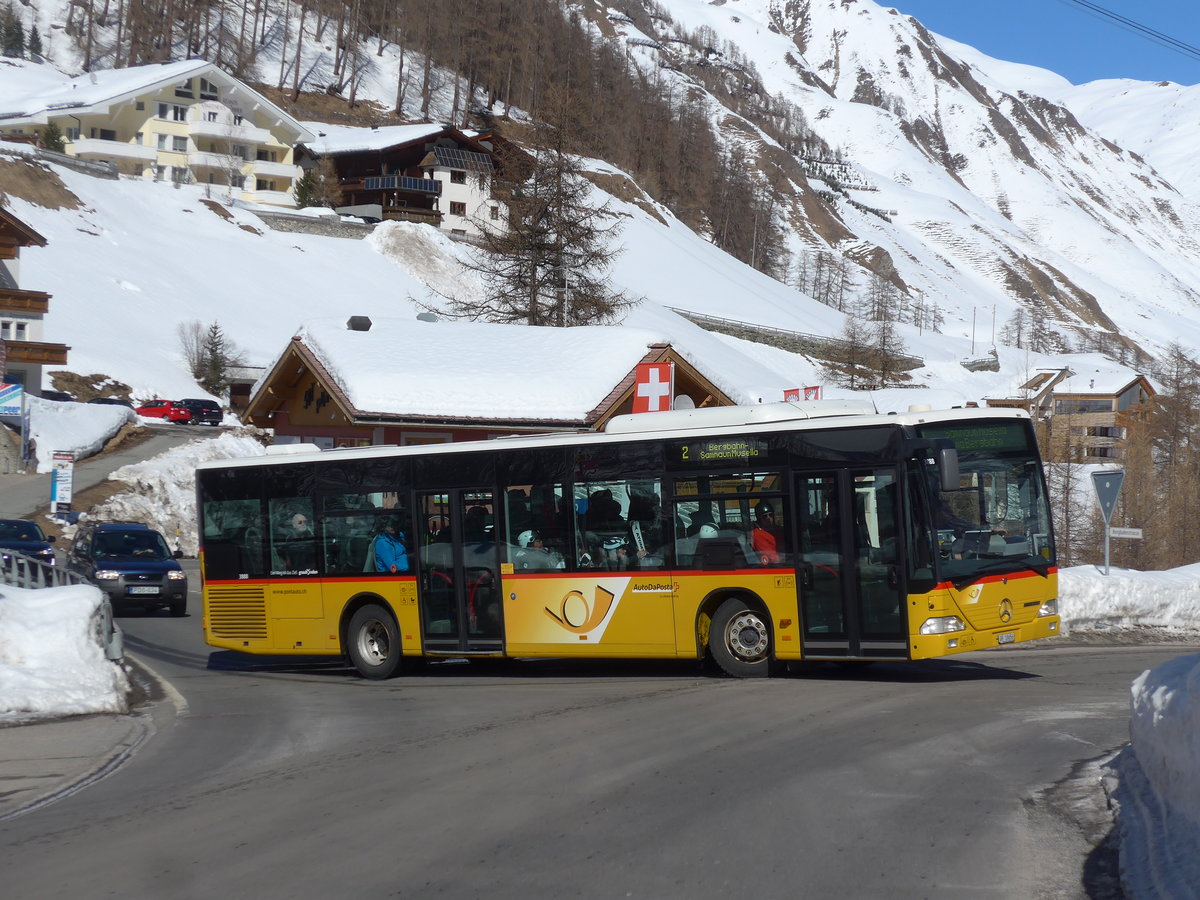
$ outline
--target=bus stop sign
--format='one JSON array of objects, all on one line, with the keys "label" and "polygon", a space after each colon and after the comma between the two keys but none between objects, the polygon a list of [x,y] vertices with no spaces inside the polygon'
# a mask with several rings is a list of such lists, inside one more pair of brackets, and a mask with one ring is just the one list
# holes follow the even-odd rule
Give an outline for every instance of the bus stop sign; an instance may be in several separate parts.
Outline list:
[{"label": "bus stop sign", "polygon": [[1113,511],[1122,486],[1125,474],[1122,470],[1092,472],[1093,486],[1107,527],[1110,523]]}]

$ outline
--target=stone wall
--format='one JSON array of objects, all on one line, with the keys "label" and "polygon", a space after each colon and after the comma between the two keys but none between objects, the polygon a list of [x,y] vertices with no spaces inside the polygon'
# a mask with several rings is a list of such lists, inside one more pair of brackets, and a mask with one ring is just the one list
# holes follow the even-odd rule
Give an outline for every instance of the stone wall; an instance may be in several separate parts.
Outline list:
[{"label": "stone wall", "polygon": [[316,216],[306,216],[255,209],[251,211],[274,231],[310,234],[322,236],[355,239],[363,239],[374,230],[374,225],[365,223],[347,221],[336,215]]}]

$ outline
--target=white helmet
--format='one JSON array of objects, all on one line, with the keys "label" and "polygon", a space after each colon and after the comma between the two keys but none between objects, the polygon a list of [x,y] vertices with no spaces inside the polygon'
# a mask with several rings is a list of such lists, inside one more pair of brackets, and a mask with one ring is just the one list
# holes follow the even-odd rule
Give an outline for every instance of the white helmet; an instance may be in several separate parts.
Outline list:
[{"label": "white helmet", "polygon": [[518,537],[518,545],[523,548],[529,547],[535,536],[535,532],[532,530],[524,530]]},{"label": "white helmet", "polygon": [[700,526],[698,533],[698,537],[704,539],[714,538],[718,537],[718,529],[712,524],[707,523]]}]

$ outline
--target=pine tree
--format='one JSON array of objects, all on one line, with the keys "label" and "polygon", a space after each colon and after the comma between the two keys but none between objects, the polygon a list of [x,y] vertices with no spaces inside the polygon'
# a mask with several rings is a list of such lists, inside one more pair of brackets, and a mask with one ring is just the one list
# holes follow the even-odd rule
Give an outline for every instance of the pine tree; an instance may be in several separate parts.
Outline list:
[{"label": "pine tree", "polygon": [[29,58],[33,60],[40,60],[42,56],[43,50],[42,41],[36,25],[36,23],[30,25],[28,43],[27,45]]},{"label": "pine tree", "polygon": [[43,130],[41,134],[41,144],[44,149],[54,152],[61,153],[65,152],[65,139],[63,134],[55,122],[51,121]]},{"label": "pine tree", "polygon": [[230,357],[223,331],[218,322],[214,321],[209,326],[203,342],[199,377],[197,382],[212,394],[222,395],[228,387],[228,378],[227,371],[230,365]]},{"label": "pine tree", "polygon": [[514,188],[507,203],[508,215],[502,226],[489,220],[480,221],[484,248],[471,268],[480,275],[484,288],[480,297],[452,297],[444,313],[458,318],[559,327],[613,322],[635,302],[610,286],[605,274],[616,253],[611,245],[619,230],[606,207],[597,208],[590,203],[591,188],[573,157],[564,150],[561,129],[544,126],[537,131],[546,148],[537,153],[530,174]]},{"label": "pine tree", "polygon": [[0,52],[7,57],[22,58],[25,53],[25,41],[23,28],[10,1],[0,18]]}]

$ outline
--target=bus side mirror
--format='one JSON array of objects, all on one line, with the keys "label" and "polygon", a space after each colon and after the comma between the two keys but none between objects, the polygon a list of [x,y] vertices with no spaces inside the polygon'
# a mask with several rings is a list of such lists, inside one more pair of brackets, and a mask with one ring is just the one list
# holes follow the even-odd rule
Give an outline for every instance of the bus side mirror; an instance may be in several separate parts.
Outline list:
[{"label": "bus side mirror", "polygon": [[939,489],[944,492],[961,490],[961,487],[957,449],[947,441],[945,445],[937,447],[936,457],[939,474]]}]

